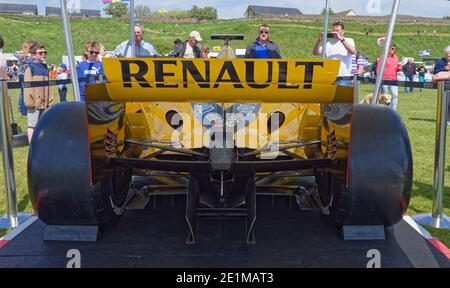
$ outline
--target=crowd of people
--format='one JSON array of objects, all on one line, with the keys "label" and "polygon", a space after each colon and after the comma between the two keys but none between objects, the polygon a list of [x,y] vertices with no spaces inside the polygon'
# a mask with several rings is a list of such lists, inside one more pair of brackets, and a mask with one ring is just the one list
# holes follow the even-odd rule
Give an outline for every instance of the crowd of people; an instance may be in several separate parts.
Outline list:
[{"label": "crowd of people", "polygon": [[[134,45],[135,57],[163,57],[152,44],[144,40],[144,27],[137,23],[134,28],[135,37],[134,41],[127,40],[119,44],[112,53],[108,53],[103,45],[97,42],[86,42],[83,53],[83,61],[77,63],[77,74],[80,79],[79,83],[81,102],[85,99],[85,85],[105,80],[102,62],[103,57],[131,57],[131,45]],[[18,60],[17,65],[8,66],[0,56],[0,79],[10,79],[15,76],[20,81],[47,81],[51,79],[64,80],[70,78],[71,72],[65,64],[47,66],[46,61],[47,51],[44,46],[33,40],[24,42],[22,50],[13,54]],[[323,37],[331,38],[326,42],[325,55],[327,59],[340,59],[339,77],[343,77],[355,75],[362,75],[369,65],[367,59],[357,50],[355,41],[351,38],[345,37],[345,26],[343,22],[339,21],[332,24],[332,32],[326,35],[320,33],[312,51],[313,55],[321,55],[323,50]],[[23,115],[27,115],[28,137],[30,141],[37,122],[42,114],[53,102],[52,90],[47,86],[42,87],[21,88],[19,102],[19,110]],[[418,68],[411,57],[404,66],[399,61],[396,44],[392,43],[387,57],[383,80],[397,80],[397,72],[402,71],[406,77],[406,81],[413,82],[417,73],[420,82],[425,82],[425,76],[428,71],[423,63]],[[244,58],[268,58],[276,59],[282,57],[278,45],[269,39],[271,34],[269,24],[260,24],[256,39],[247,46]],[[174,42],[174,49],[164,56],[180,58],[211,58],[209,46],[199,44],[203,39],[198,31],[192,31],[184,42],[178,38]],[[445,55],[437,63],[433,72],[435,81],[450,79],[450,45],[444,51]],[[398,85],[382,85],[382,93],[390,93],[392,97],[392,108],[396,110],[398,102]],[[67,88],[65,84],[60,84],[57,89],[61,102],[67,101]],[[353,86],[352,80],[337,80],[336,84],[346,86]],[[380,59],[379,57],[372,68],[373,74],[378,74]],[[409,93],[415,91],[411,85],[406,85],[405,92]],[[3,46],[3,40],[0,36],[0,50]]]}]

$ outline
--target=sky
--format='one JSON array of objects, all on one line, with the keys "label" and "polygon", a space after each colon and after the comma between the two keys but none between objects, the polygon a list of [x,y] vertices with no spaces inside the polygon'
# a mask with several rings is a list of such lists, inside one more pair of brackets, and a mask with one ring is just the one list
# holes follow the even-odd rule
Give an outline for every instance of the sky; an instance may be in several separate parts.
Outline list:
[{"label": "sky", "polygon": [[[170,10],[178,9],[183,10],[189,10],[194,4],[199,7],[212,6],[218,10],[219,18],[223,19],[242,18],[248,5],[258,5],[297,8],[302,12],[306,14],[319,14],[325,4],[325,0],[253,0],[249,1],[243,0],[146,0],[135,0],[135,5],[143,4],[148,6],[154,11],[163,8]],[[444,16],[450,16],[450,1],[446,0],[400,0],[400,14],[406,14],[418,16],[442,18]],[[373,16],[390,14],[394,0],[330,0],[332,10],[337,12],[349,9],[354,9],[359,15],[373,15]],[[46,6],[53,7],[60,7],[60,0],[0,0],[0,3],[11,3],[38,4],[39,13],[43,14]],[[105,7],[101,0],[67,0],[68,3],[72,3],[80,5],[82,9],[93,9],[100,10]]]}]

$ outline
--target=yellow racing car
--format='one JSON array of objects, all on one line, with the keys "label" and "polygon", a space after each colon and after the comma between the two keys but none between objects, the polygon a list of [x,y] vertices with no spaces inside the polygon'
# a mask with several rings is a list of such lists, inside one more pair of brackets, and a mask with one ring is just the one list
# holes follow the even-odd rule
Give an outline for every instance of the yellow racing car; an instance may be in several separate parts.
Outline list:
[{"label": "yellow racing car", "polygon": [[236,59],[110,58],[103,61],[108,83],[87,85],[86,102],[69,102],[57,104],[44,113],[36,128],[29,150],[28,173],[30,197],[40,219],[48,225],[94,225],[104,229],[115,223],[125,212],[132,182],[139,177],[147,179],[147,186],[139,187],[149,194],[164,191],[169,194],[178,189],[186,196],[186,217],[190,244],[195,242],[197,219],[203,215],[242,216],[247,220],[246,242],[255,243],[256,197],[269,191],[295,198],[300,205],[307,196],[321,212],[341,225],[392,225],[400,220],[408,207],[412,185],[412,153],[406,128],[396,111],[384,106],[353,103],[353,88],[335,85],[340,61],[309,59]]}]

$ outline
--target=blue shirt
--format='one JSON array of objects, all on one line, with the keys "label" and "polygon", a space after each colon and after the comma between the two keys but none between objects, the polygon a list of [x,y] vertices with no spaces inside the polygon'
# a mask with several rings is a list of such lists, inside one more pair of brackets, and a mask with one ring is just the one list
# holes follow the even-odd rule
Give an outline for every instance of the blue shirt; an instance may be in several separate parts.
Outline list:
[{"label": "blue shirt", "polygon": [[[102,64],[100,61],[94,62],[88,62],[84,61],[79,64],[79,65],[77,69],[77,74],[79,78],[94,77],[100,75],[104,76],[104,72],[103,69]],[[96,83],[96,79],[90,79],[86,81],[79,81],[80,95],[80,97],[81,101],[85,101],[85,85],[88,84],[92,84]]]},{"label": "blue shirt", "polygon": [[[257,43],[256,48],[255,54],[255,58],[266,59],[270,58],[269,57],[269,53],[266,47]],[[259,40],[259,36],[256,40],[258,42]]]},{"label": "blue shirt", "polygon": [[448,64],[449,63],[447,59],[448,58],[441,58],[436,64],[434,69],[433,74],[436,74],[443,71],[446,71],[445,68]]}]

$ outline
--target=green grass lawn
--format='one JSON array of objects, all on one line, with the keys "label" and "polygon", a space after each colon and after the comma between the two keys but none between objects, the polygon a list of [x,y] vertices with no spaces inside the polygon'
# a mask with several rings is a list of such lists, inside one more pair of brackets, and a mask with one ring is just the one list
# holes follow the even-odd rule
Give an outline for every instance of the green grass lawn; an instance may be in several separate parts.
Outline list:
[{"label": "green grass lawn", "polygon": [[[414,184],[408,214],[430,213],[432,204],[435,130],[436,104],[436,90],[426,90],[421,93],[417,90],[412,94],[406,94],[400,89],[398,111],[406,124],[412,145],[414,164]],[[233,43],[234,47],[245,47],[248,42],[254,39],[260,20],[224,20],[210,23],[193,24],[187,23],[144,22],[146,39],[156,46],[159,52],[166,53],[172,49],[172,43],[175,38],[185,39],[191,30],[199,30],[208,46],[223,45],[220,41],[208,41],[208,35],[215,33],[243,33],[246,41]],[[32,38],[46,45],[49,52],[48,63],[60,63],[62,55],[66,54],[61,20],[38,17],[0,16],[0,25],[5,42],[5,52],[18,51],[25,40]],[[271,24],[272,39],[278,43],[284,57],[297,58],[313,58],[311,54],[317,35],[322,29],[322,21],[268,19],[264,22]],[[417,23],[398,25],[395,30],[394,41],[399,45],[399,57],[417,55],[417,50],[432,49],[432,56],[440,58],[443,48],[447,46],[450,33],[450,25]],[[84,42],[94,40],[102,42],[109,51],[129,36],[129,22],[125,19],[85,19],[81,18],[71,21],[75,50],[77,54],[82,54]],[[387,25],[374,22],[362,23],[350,20],[347,24],[347,36],[355,39],[358,49],[365,55],[369,55],[372,61],[380,53],[375,41],[386,32]],[[28,147],[14,149],[15,173],[18,194],[19,210],[31,212],[32,208],[27,193],[26,163]],[[445,214],[450,215],[450,167],[447,165],[444,200]],[[18,91],[14,89],[11,93],[16,123],[25,131],[26,118],[17,114]],[[4,179],[0,176],[0,214],[5,215],[5,204]],[[448,246],[450,246],[450,232],[430,229],[436,235]],[[431,31],[436,30],[436,36],[430,33],[416,37],[416,31]],[[361,96],[371,92],[372,86],[362,86]],[[369,36],[365,36],[363,31],[368,28],[374,29]],[[450,156],[447,151],[446,163],[450,163]],[[380,147],[380,149],[395,149],[395,147]],[[72,98],[70,85],[68,99]],[[54,95],[58,95],[55,87]],[[2,175],[4,167],[0,167]]]}]

